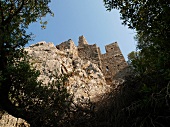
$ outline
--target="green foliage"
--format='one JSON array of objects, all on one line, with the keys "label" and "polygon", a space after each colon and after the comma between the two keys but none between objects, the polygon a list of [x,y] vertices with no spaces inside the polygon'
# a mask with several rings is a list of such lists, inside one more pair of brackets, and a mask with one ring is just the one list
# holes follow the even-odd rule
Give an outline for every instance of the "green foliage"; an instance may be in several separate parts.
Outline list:
[{"label": "green foliage", "polygon": [[126,25],[128,25],[130,29],[131,28],[138,30],[136,31],[146,29],[151,30],[153,26],[154,27],[157,27],[155,26],[159,24],[162,26],[156,26],[159,27],[168,27],[168,24],[160,24],[163,23],[167,23],[169,22],[165,22],[169,20],[169,1],[165,0],[143,0],[104,0],[105,6],[107,9],[108,10],[116,9],[120,10],[121,18],[123,20],[123,24]]},{"label": "green foliage", "polygon": [[120,10],[121,18],[123,20],[123,24],[129,26],[129,28],[134,29],[137,31],[136,39],[138,43],[137,48],[141,51],[140,56],[142,56],[145,64],[146,64],[148,72],[153,70],[148,70],[150,67],[151,69],[158,68],[166,68],[169,64],[169,60],[170,54],[169,47],[170,33],[169,28],[170,30],[170,23],[169,25],[170,20],[169,16],[170,14],[170,10],[169,6],[170,2],[166,0],[114,0],[104,0],[105,5],[108,10],[110,10],[114,8]]},{"label": "green foliage", "polygon": [[59,76],[61,77],[56,77],[56,81],[54,81],[51,83],[47,84],[43,84],[42,81],[37,81],[37,77],[38,77],[40,73],[33,68],[29,63],[27,55],[21,59],[17,61],[18,60],[15,60],[14,64],[10,64],[6,70],[0,81],[2,84],[5,80],[6,82],[6,78],[9,74],[11,75],[10,82],[10,89],[8,92],[8,99],[10,101],[10,105],[8,105],[10,109],[4,107],[6,103],[1,103],[2,108],[11,114],[15,116],[15,112],[14,114],[12,109],[12,111],[10,111],[13,107],[18,114],[17,115],[17,116],[26,120],[27,120],[32,127],[37,127],[37,125],[42,127],[55,126],[59,126],[64,120],[67,116],[68,111],[71,103],[72,102],[71,97],[68,93],[66,87],[65,89],[65,84],[67,81],[67,75]]},{"label": "green foliage", "polygon": [[[170,16],[170,2],[166,0],[108,0],[104,0],[105,5],[108,10],[116,9],[120,10],[121,18],[123,20],[123,24],[128,26],[130,29],[134,29],[137,31],[136,40],[138,43],[137,48],[140,52],[133,52],[128,55],[129,61],[132,71],[131,76],[127,78],[122,89],[123,93],[117,95],[124,101],[120,112],[118,112],[116,116],[115,123],[119,123],[115,126],[137,126],[144,127],[148,126],[159,127],[167,127],[170,123],[170,107],[169,103],[170,99],[169,97],[170,69],[170,49],[169,51],[170,43],[169,44],[170,36]],[[133,99],[130,99],[124,96],[124,94],[129,95],[134,95]]]},{"label": "green foliage", "polygon": [[31,36],[33,34],[27,34],[26,30],[31,23],[39,21],[44,29],[47,22],[42,21],[42,17],[47,16],[45,15],[49,14],[53,15],[48,5],[51,0],[1,0],[0,3],[0,105],[1,109],[18,118],[22,118],[26,120],[32,126],[38,127],[37,125],[42,127],[47,126],[58,126],[66,116],[68,108],[70,105],[71,98],[64,86],[68,76],[57,77],[55,82],[47,84],[41,84],[43,82],[36,80],[40,73],[37,71],[30,65],[27,54],[23,49],[26,43],[32,39]]},{"label": "green foliage", "polygon": [[65,84],[67,80],[67,76],[57,77],[56,76],[57,81],[53,81],[52,83],[42,85],[41,81],[37,81],[37,76],[39,76],[39,72],[34,70],[35,69],[30,69],[30,65],[23,62],[19,62],[17,66],[16,64],[15,67],[10,67],[9,71],[11,71],[12,76],[13,74],[12,85],[9,93],[9,97],[11,101],[23,114],[24,115],[28,115],[24,117],[27,119],[30,119],[29,124],[31,124],[31,126],[53,126],[57,126],[62,123],[62,118],[63,120],[66,116],[67,111],[68,113],[68,109],[70,106],[70,101],[71,103],[70,96],[65,88]]}]

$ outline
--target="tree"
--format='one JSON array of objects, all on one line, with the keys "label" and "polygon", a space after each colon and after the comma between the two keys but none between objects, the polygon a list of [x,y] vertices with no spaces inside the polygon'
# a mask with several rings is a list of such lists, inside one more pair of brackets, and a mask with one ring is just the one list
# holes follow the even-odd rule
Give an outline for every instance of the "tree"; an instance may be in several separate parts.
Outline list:
[{"label": "tree", "polygon": [[170,12],[170,2],[166,0],[112,0],[104,0],[105,5],[108,10],[116,9],[120,10],[121,18],[123,20],[123,24],[128,26],[131,29],[135,29],[137,32],[136,39],[138,43],[137,45],[137,49],[140,50],[140,58],[138,57],[139,59],[132,60],[132,62],[136,64],[138,61],[138,67],[142,68],[141,74],[145,73],[159,73],[165,76],[164,80],[165,79],[170,79],[169,72],[170,74],[170,49],[169,51],[170,43],[169,44],[170,36],[170,16],[169,18]]},{"label": "tree", "polygon": [[[170,49],[169,51],[170,44],[169,42],[170,38],[170,16],[170,2],[166,0],[104,0],[105,6],[108,10],[116,9],[120,10],[121,19],[124,20],[122,24],[126,25],[131,29],[135,29],[137,33],[135,39],[138,41],[137,48],[139,52],[136,57],[134,53],[129,53],[129,60],[132,66],[133,72],[129,78],[125,81],[125,85],[124,89],[131,94],[130,87],[134,90],[135,87],[136,98],[132,101],[130,105],[125,105],[123,109],[124,109],[124,122],[122,126],[126,125],[127,126],[168,126],[169,122],[170,106],[169,102],[170,98],[169,94],[170,86],[169,88],[170,80]],[[129,112],[130,116],[125,115]]]},{"label": "tree", "polygon": [[158,62],[160,65],[160,67],[164,68],[168,66],[170,62],[169,60],[170,54],[169,48],[168,48],[170,45],[169,41],[170,37],[170,26],[169,21],[170,23],[170,16],[169,18],[170,12],[170,2],[166,0],[114,0],[104,0],[105,5],[108,10],[112,10],[114,8],[120,10],[121,18],[123,20],[123,24],[126,25],[131,29],[136,29],[137,33],[136,39],[138,43],[137,48],[140,50],[143,57],[148,57],[144,60],[148,59],[147,62],[151,64],[149,65],[155,66]]},{"label": "tree", "polygon": [[[42,86],[41,81],[37,81],[37,77],[39,76],[39,72],[32,67],[29,62],[29,58],[26,53],[23,49],[26,43],[32,39],[31,36],[33,34],[27,34],[26,30],[30,24],[34,22],[41,21],[42,27],[44,29],[46,22],[42,22],[41,18],[49,14],[53,15],[52,11],[50,10],[48,5],[51,0],[1,0],[0,3],[0,107],[7,112],[12,115],[18,118],[23,118],[33,126],[37,123],[42,124],[38,126],[51,126],[59,123],[59,122],[64,116],[64,112],[67,108],[69,104],[67,101],[69,95],[64,87],[64,84],[66,80],[66,76],[58,78],[55,82],[46,86]],[[55,123],[51,122],[55,119]]]}]

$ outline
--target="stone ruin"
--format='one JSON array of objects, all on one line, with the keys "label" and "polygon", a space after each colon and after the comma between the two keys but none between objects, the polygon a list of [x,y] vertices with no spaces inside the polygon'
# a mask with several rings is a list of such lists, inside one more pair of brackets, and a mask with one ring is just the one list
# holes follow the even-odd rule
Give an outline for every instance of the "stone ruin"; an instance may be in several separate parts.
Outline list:
[{"label": "stone ruin", "polygon": [[124,58],[120,49],[117,42],[115,42],[105,46],[106,53],[105,54],[101,54],[100,48],[95,44],[91,45],[90,46],[84,36],[80,36],[79,39],[78,46],[75,46],[74,42],[70,39],[67,41],[63,42],[60,44],[56,46],[56,48],[62,51],[66,51],[72,58],[80,57],[82,60],[89,61],[97,65],[101,70],[104,75],[105,79],[107,84],[110,85],[120,84],[120,83],[123,79],[123,78],[127,73],[127,67],[128,65]]},{"label": "stone ruin", "polygon": [[[89,100],[89,99],[93,102],[98,101],[98,95],[102,95],[108,92],[110,88],[116,89],[122,82],[124,78],[128,71],[127,68],[128,66],[118,46],[117,42],[109,44],[105,46],[106,52],[105,54],[101,54],[100,48],[95,44],[89,45],[84,36],[80,36],[79,39],[78,46],[75,46],[74,42],[70,39],[56,46],[52,43],[41,42],[34,44],[29,47],[25,49],[32,58],[30,62],[34,63],[34,65],[40,72],[39,80],[43,80],[45,84],[54,80],[53,77],[56,71],[59,74],[68,73],[72,73],[72,76],[68,78],[69,82],[67,88],[70,93],[75,93],[74,101],[75,103],[79,102],[83,103]],[[19,126],[29,127],[29,124],[25,121],[19,118],[16,118],[6,113],[4,114],[0,114],[0,127],[21,127]]]}]

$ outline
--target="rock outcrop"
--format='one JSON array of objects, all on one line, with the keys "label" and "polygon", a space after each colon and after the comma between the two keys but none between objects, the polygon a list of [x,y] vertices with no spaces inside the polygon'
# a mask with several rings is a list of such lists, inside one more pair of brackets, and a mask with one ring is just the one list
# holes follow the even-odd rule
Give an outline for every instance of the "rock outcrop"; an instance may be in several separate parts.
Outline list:
[{"label": "rock outcrop", "polygon": [[0,127],[30,127],[30,126],[27,122],[22,119],[18,118],[16,118],[6,113],[1,116],[0,114]]},{"label": "rock outcrop", "polygon": [[39,42],[39,43],[32,45],[29,47],[25,49],[31,57],[31,63],[34,63],[34,65],[39,71],[40,69],[40,75],[38,79],[43,81],[44,84],[48,84],[46,83],[51,82],[57,77],[63,74],[71,74],[71,75],[68,79],[68,85],[66,86],[69,92],[75,96],[74,100],[75,102],[88,100],[89,98],[93,101],[95,101],[95,97],[98,95],[101,95],[105,93],[109,90],[109,85],[106,84],[105,78],[103,74],[96,64],[94,64],[89,61],[85,61],[78,57],[72,57],[72,55],[69,55],[73,52],[67,50],[67,52],[61,51],[56,48],[53,43]]},{"label": "rock outcrop", "polygon": [[[66,52],[58,50],[54,45],[53,43],[39,42],[39,43],[29,46],[31,47],[25,48],[25,49],[31,57],[30,62],[33,63],[34,67],[38,70],[40,70],[40,75],[38,79],[38,80],[42,80],[44,85],[55,80],[57,76],[59,76],[63,74],[70,74],[72,75],[68,78],[67,89],[71,94],[74,94],[74,102],[76,103],[80,102],[82,103],[86,103],[90,101],[88,100],[95,102],[98,98],[109,90],[109,85],[107,85],[104,77],[103,74],[96,64],[94,64],[89,61],[85,61],[78,57],[79,56],[75,57],[72,56],[72,52],[71,50]],[[0,127],[21,127],[19,126],[27,127],[29,126],[24,120],[17,118],[7,114],[4,114],[0,120]]]},{"label": "rock outcrop", "polygon": [[[108,93],[112,86],[116,88],[122,81],[123,83],[122,77],[127,74],[123,70],[127,67],[127,63],[125,61],[117,44],[118,43],[114,43],[106,46],[106,54],[101,54],[100,50],[96,45],[89,45],[82,35],[79,39],[79,45],[80,46],[76,47],[71,39],[56,46],[52,43],[41,42],[34,44],[27,48],[25,48],[31,58],[30,61],[36,69],[40,71],[40,75],[37,80],[42,80],[44,86],[45,85],[54,81],[61,75],[66,74],[70,75],[67,83],[66,87],[69,93],[74,95],[73,101],[76,103],[86,103],[90,101],[95,102],[99,100],[104,94]],[[29,125],[24,120],[16,118],[7,114],[1,115],[0,123],[0,127],[29,127]]]}]

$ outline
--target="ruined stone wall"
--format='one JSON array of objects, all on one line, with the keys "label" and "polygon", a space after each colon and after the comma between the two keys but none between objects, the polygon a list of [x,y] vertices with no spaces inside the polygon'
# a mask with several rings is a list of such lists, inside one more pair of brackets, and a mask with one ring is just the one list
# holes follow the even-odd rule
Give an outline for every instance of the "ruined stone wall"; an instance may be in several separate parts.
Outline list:
[{"label": "ruined stone wall", "polygon": [[84,36],[83,35],[79,37],[79,41],[78,44],[80,47],[86,45],[88,45],[88,43]]},{"label": "ruined stone wall", "polygon": [[[86,102],[90,99],[93,103],[98,100],[97,96],[107,93],[110,89],[110,85],[114,85],[114,88],[120,84],[121,84],[121,81],[126,74],[126,70],[127,64],[121,52],[117,43],[116,42],[105,46],[106,52],[105,54],[101,54],[100,48],[96,44],[92,45],[88,45],[86,40],[83,36],[79,36],[79,44],[77,48],[74,43],[71,39],[60,44],[55,47],[52,43],[40,42],[29,47],[25,49],[31,57],[32,59],[30,62],[34,63],[34,66],[40,71],[40,75],[38,79],[43,81],[44,84],[54,81],[55,77],[51,77],[56,75],[56,71],[58,75],[63,74],[68,74],[72,73],[72,77],[69,77],[68,81],[69,81],[67,88],[70,93],[74,93],[75,97],[74,98],[74,102]],[[2,116],[0,112],[0,127],[29,127],[30,125],[26,123],[23,119],[16,118],[8,114],[2,114]]]},{"label": "ruined stone wall", "polygon": [[[79,107],[87,104],[92,102],[96,102],[100,100],[100,97],[105,94],[109,92],[110,88],[110,86],[106,84],[105,78],[103,74],[96,64],[93,64],[93,63],[89,61],[85,61],[78,57],[74,58],[70,58],[69,54],[68,54],[71,49],[74,49],[72,43],[67,43],[70,41],[67,41],[56,47],[53,43],[40,42],[32,45],[29,47],[25,48],[25,52],[26,50],[31,59],[30,58],[30,63],[33,63],[33,65],[40,73],[38,80],[41,80],[44,85],[50,83],[51,83],[56,80],[57,76],[59,76],[65,74],[71,74],[68,78],[67,82],[66,87],[69,93],[73,95],[74,94],[73,98],[74,104],[78,104],[79,102]],[[30,127],[30,125],[23,120],[19,118],[16,118],[0,110],[0,127]],[[62,50],[57,50],[60,49]],[[60,51],[63,50],[65,51]]]},{"label": "ruined stone wall", "polygon": [[108,84],[116,84],[113,82],[117,79],[115,78],[120,78],[124,77],[125,73],[124,71],[127,66],[127,64],[123,56],[117,43],[118,42],[116,42],[105,46],[106,52],[105,54],[101,54],[102,71],[104,73],[105,77],[106,80]]},{"label": "ruined stone wall", "polygon": [[105,54],[101,54],[100,48],[95,44],[91,45],[90,46],[84,36],[80,36],[79,39],[77,48],[76,46],[75,46],[73,41],[71,40],[69,40],[60,44],[60,45],[55,46],[60,50],[65,51],[67,50],[73,54],[73,57],[79,57],[83,60],[89,61],[97,65],[102,71],[104,75],[107,82],[107,84],[112,85],[110,84],[115,84],[115,79],[122,78],[126,75],[126,72],[127,64],[125,60],[117,43],[118,42],[112,43],[110,44],[105,46],[106,53]]},{"label": "ruined stone wall", "polygon": [[78,55],[81,59],[86,60],[88,60],[92,62],[93,63],[97,64],[102,71],[104,75],[107,82],[107,84],[112,85],[110,84],[115,84],[115,80],[119,78],[119,79],[124,77],[125,73],[125,69],[127,66],[127,64],[125,60],[117,43],[118,42],[112,43],[110,44],[105,46],[106,53],[105,54],[101,54],[100,48],[95,44],[93,45],[88,45],[88,43],[84,37],[85,36],[80,36],[79,39],[78,51]]},{"label": "ruined stone wall", "polygon": [[100,60],[101,62],[98,48],[95,43],[94,45],[93,45],[84,45],[80,46],[82,47],[78,46],[78,55],[82,60],[86,60],[87,61],[88,60],[95,64],[101,69],[101,64]]},{"label": "ruined stone wall", "polygon": [[69,57],[74,58],[78,57],[78,53],[77,48],[74,43],[70,38],[68,41],[63,42],[60,44],[56,46],[56,48],[62,51],[66,51],[64,52],[68,53]]},{"label": "ruined stone wall", "polygon": [[100,69],[102,68],[101,65],[101,54],[100,49],[96,44],[90,45],[89,45],[84,36],[80,36],[79,38],[78,47],[78,56],[82,59],[87,61],[88,60],[97,65]]}]

